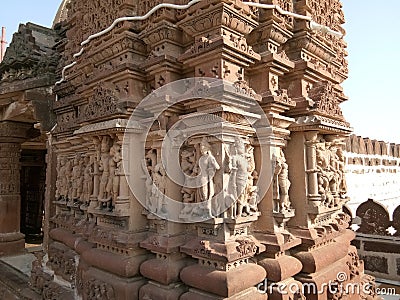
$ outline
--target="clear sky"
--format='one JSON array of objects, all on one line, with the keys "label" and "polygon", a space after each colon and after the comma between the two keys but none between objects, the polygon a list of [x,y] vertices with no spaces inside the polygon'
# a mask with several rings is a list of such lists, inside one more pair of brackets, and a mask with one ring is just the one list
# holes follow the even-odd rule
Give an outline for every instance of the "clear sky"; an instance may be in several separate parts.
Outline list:
[{"label": "clear sky", "polygon": [[[342,0],[347,23],[345,26],[347,33],[345,38],[348,44],[350,77],[344,84],[345,93],[349,96],[349,101],[341,105],[345,116],[352,126],[356,134],[381,140],[400,143],[400,132],[398,128],[400,123],[400,97],[397,89],[400,85],[400,32],[400,0]],[[17,30],[20,23],[32,22],[50,27],[61,0],[20,0],[4,1],[0,9],[0,26],[7,27],[7,38],[10,42],[12,33]]]}]

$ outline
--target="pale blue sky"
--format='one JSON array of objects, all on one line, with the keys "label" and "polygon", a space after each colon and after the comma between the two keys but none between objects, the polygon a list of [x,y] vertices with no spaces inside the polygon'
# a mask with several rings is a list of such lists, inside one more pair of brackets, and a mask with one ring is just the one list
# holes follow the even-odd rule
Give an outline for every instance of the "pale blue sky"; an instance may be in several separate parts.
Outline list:
[{"label": "pale blue sky", "polygon": [[[400,120],[400,99],[398,87],[400,87],[399,75],[400,67],[400,35],[398,31],[400,27],[400,0],[342,0],[347,23],[345,26],[347,33],[345,38],[348,44],[350,77],[343,85],[346,93],[350,100],[342,105],[345,116],[354,129],[356,134],[382,140],[400,143],[400,134],[398,127]],[[17,30],[19,23],[24,23],[29,21],[50,27],[61,0],[16,0],[7,2],[3,0],[0,10],[0,26],[6,26],[8,41],[11,41],[12,33]]]}]

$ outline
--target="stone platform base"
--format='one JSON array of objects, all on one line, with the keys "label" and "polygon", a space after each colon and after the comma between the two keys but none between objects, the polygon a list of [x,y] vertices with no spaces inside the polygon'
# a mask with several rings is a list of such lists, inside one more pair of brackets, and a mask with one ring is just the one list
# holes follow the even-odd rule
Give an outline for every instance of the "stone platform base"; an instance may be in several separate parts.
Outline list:
[{"label": "stone platform base", "polygon": [[31,290],[28,284],[29,280],[28,276],[10,266],[5,263],[0,261],[0,299],[15,300],[24,299],[39,300],[43,297],[32,290]]}]

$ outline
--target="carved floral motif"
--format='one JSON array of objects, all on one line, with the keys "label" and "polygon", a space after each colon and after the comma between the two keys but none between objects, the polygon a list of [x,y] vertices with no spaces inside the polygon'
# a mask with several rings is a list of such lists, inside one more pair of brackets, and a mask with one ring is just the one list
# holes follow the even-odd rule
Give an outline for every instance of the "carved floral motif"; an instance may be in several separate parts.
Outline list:
[{"label": "carved floral motif", "polygon": [[122,112],[118,107],[118,103],[119,99],[114,91],[109,88],[107,88],[103,85],[98,85],[94,90],[94,94],[88,98],[88,104],[83,106],[80,110],[79,119],[83,121],[88,121],[108,116]]}]

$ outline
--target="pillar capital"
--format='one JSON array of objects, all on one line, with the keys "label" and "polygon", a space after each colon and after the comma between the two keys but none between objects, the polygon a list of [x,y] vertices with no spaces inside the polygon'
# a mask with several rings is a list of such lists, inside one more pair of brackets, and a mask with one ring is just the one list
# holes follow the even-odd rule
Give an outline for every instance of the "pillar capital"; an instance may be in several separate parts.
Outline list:
[{"label": "pillar capital", "polygon": [[11,121],[0,121],[0,143],[6,142],[7,143],[22,143],[29,139],[35,138],[40,135],[40,131],[34,128],[32,123],[27,123],[17,122]]}]

